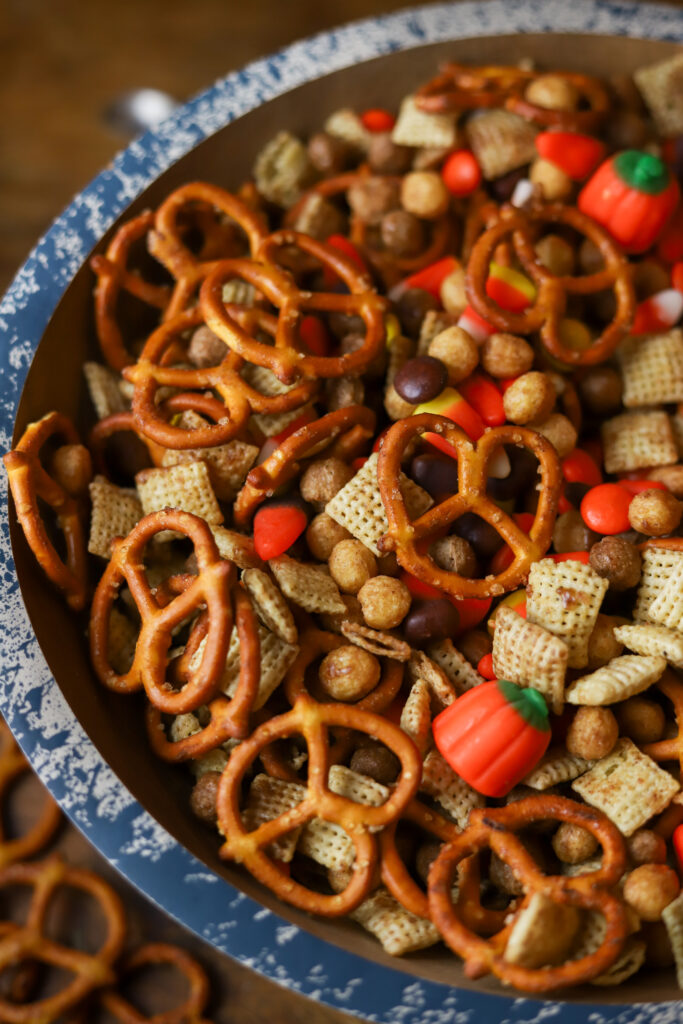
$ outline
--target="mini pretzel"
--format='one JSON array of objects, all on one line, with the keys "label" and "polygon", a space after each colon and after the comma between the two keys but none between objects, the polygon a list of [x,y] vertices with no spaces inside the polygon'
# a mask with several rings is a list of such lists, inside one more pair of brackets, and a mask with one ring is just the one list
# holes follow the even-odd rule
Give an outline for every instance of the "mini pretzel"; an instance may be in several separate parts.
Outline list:
[{"label": "mini pretzel", "polygon": [[367,407],[357,405],[339,409],[301,427],[282,442],[264,462],[250,470],[243,486],[237,496],[233,509],[235,527],[246,528],[259,505],[277,489],[298,475],[301,461],[316,456],[324,449],[333,446],[328,454],[347,460],[355,457],[372,436],[375,424],[375,414]]},{"label": "mini pretzel", "polygon": [[[328,917],[342,916],[353,910],[370,892],[378,856],[376,840],[369,830],[383,827],[399,816],[416,791],[421,775],[420,755],[411,739],[396,726],[380,716],[343,704],[319,704],[303,691],[291,711],[266,721],[234,750],[222,775],[217,796],[218,824],[226,840],[220,852],[221,857],[241,863],[279,898],[306,911]],[[316,817],[338,824],[346,831],[355,848],[354,870],[348,885],[342,892],[332,895],[316,892],[291,878],[263,849],[279,837]],[[261,751],[275,741],[296,734],[304,735],[308,750],[308,775],[306,796],[297,806],[249,832],[245,829],[239,809],[242,780]],[[401,775],[386,802],[379,806],[362,805],[331,792],[327,784],[330,764],[328,730],[335,727],[350,728],[368,734],[386,745],[401,761]]]},{"label": "mini pretzel", "polygon": [[[3,823],[0,815],[0,868],[8,864],[31,858],[46,846],[56,831],[61,821],[61,812],[58,806],[46,792],[42,810],[38,819],[23,836],[11,839],[5,837]],[[0,719],[0,805],[5,798],[15,780],[20,776],[31,771],[31,767],[24,757],[8,726]]]},{"label": "mini pretzel", "polygon": [[[574,366],[592,366],[607,359],[629,331],[635,311],[635,298],[629,261],[602,226],[576,208],[555,204],[547,204],[525,211],[509,206],[502,207],[500,219],[482,234],[472,248],[466,272],[466,288],[469,301],[478,313],[501,331],[523,334],[539,331],[542,342],[550,354],[564,363]],[[589,239],[601,253],[605,264],[604,268],[592,274],[581,276],[555,276],[539,261],[534,248],[536,240],[535,229],[544,224],[562,225],[572,228]],[[616,300],[616,310],[612,320],[588,349],[579,352],[569,348],[560,339],[560,324],[565,312],[568,296],[593,294],[612,287]],[[508,238],[522,267],[536,285],[537,293],[534,303],[524,311],[516,313],[502,309],[486,294],[486,284],[496,248]]]},{"label": "mini pretzel", "polygon": [[[209,526],[199,517],[177,509],[167,509],[147,515],[135,526],[127,538],[114,540],[112,556],[95,591],[90,616],[90,645],[91,661],[100,681],[110,689],[126,694],[144,687],[149,700],[162,712],[178,714],[193,710],[215,696],[225,663],[232,626],[232,616],[229,592],[234,580],[234,566],[221,558]],[[198,566],[198,575],[189,586],[164,606],[157,600],[146,578],[143,555],[146,546],[156,534],[167,529],[179,531],[193,543]],[[166,662],[174,628],[202,605],[206,605],[209,621],[204,652],[200,664],[179,692],[171,691],[166,680]],[[140,614],[141,626],[133,663],[129,671],[122,675],[117,674],[109,663],[108,651],[111,610],[124,581],[128,586]]]},{"label": "mini pretzel", "polygon": [[[557,796],[545,795],[523,799],[500,808],[481,808],[472,810],[467,828],[445,846],[432,866],[429,875],[429,904],[432,919],[450,948],[465,960],[465,973],[472,979],[491,972],[503,981],[523,991],[539,993],[583,983],[606,971],[621,953],[629,928],[625,905],[611,893],[626,868],[626,854],[623,838],[614,824],[600,811]],[[451,890],[458,866],[466,874],[479,852],[488,847],[507,863],[524,888],[526,894],[520,909],[526,907],[533,892],[541,892],[556,902],[599,912],[606,920],[606,934],[600,947],[590,954],[558,966],[528,968],[504,960],[504,951],[512,925],[505,927],[489,940],[481,938],[464,924],[451,900]],[[599,870],[573,877],[542,874],[533,858],[513,831],[543,819],[565,821],[587,829],[602,846],[602,862]]]},{"label": "mini pretzel", "polygon": [[[210,722],[200,731],[177,742],[167,741],[163,728],[161,711],[153,703],[148,706],[146,714],[146,724],[149,741],[155,753],[164,760],[174,762],[200,758],[231,738],[242,738],[249,733],[249,717],[258,688],[260,676],[260,653],[256,618],[250,601],[245,592],[239,588],[234,591],[235,609],[235,624],[240,644],[240,672],[236,691],[232,698],[220,694],[208,703]],[[208,620],[205,629],[200,630],[205,636],[208,629]]]},{"label": "mini pretzel", "polygon": [[681,779],[683,776],[683,684],[676,676],[671,669],[667,669],[663,675],[655,685],[671,702],[674,709],[677,731],[676,735],[670,738],[642,745],[643,752],[657,762],[678,761]]},{"label": "mini pretzel", "polygon": [[[0,935],[0,971],[14,965],[39,962],[69,973],[74,977],[54,995],[20,1005],[0,998],[0,1019],[11,1024],[50,1024],[77,1007],[81,1000],[96,989],[114,982],[115,974],[112,966],[120,954],[125,940],[125,919],[123,907],[117,893],[98,876],[92,872],[67,866],[56,857],[39,863],[16,863],[0,869],[0,891],[12,886],[30,886],[33,892],[24,925],[5,925]],[[106,935],[98,951],[91,955],[60,944],[45,934],[47,914],[56,893],[64,886],[80,890],[93,898],[106,922]]]},{"label": "mini pretzel", "polygon": [[[28,426],[14,449],[3,457],[15,505],[16,513],[30,548],[48,578],[65,594],[68,605],[75,611],[81,611],[86,605],[87,573],[86,540],[77,502],[43,468],[39,457],[42,446],[54,436],[60,436],[69,444],[80,444],[78,435],[71,421],[60,413],[52,412]],[[52,508],[66,545],[66,562],[59,556],[49,537],[40,512],[39,499]]]},{"label": "mini pretzel", "polygon": [[117,322],[117,306],[122,291],[158,311],[160,318],[168,306],[172,293],[168,286],[146,282],[139,273],[128,269],[132,247],[150,233],[154,222],[154,213],[148,211],[123,224],[115,234],[104,255],[98,254],[92,257],[90,265],[98,279],[94,294],[96,330],[104,358],[112,368],[119,371],[134,361],[125,344],[121,330]]},{"label": "mini pretzel", "polygon": [[555,127],[573,131],[590,132],[597,128],[609,110],[610,105],[608,93],[600,81],[594,77],[570,72],[553,72],[554,77],[560,77],[575,87],[588,109],[572,111],[550,109],[530,102],[524,98],[525,89],[539,76],[538,72],[523,70],[517,67],[494,66],[472,67],[449,62],[443,66],[441,73],[418,89],[415,102],[419,109],[433,113],[502,107],[544,127]]},{"label": "mini pretzel", "polygon": [[[525,579],[532,563],[544,555],[551,543],[561,483],[559,459],[551,443],[531,429],[511,426],[499,427],[486,432],[475,446],[462,429],[445,417],[428,414],[420,414],[398,421],[387,431],[379,451],[378,479],[389,528],[378,544],[383,551],[395,551],[400,565],[416,577],[455,598],[481,598],[495,596],[514,589]],[[427,431],[432,431],[444,437],[457,451],[459,483],[458,492],[413,521],[409,517],[398,482],[404,451],[413,438]],[[423,549],[429,540],[442,536],[451,523],[467,512],[473,512],[493,526],[515,554],[512,563],[499,574],[480,579],[470,579],[440,568]],[[541,474],[538,507],[528,535],[486,495],[487,467],[492,454],[504,444],[520,445],[530,450],[539,460]]]},{"label": "mini pretzel", "polygon": [[[359,271],[350,259],[334,248],[295,231],[280,231],[267,236],[260,245],[256,260],[238,259],[221,261],[203,283],[200,294],[200,304],[207,324],[233,351],[254,364],[267,367],[286,385],[303,378],[322,379],[361,374],[381,350],[385,337],[384,315],[387,311],[387,301],[376,293],[368,277]],[[305,353],[298,337],[299,319],[306,313],[335,313],[360,316],[365,323],[366,333],[363,345],[355,351],[335,356],[320,356]],[[255,340],[231,317],[222,300],[223,283],[236,276],[252,284],[278,311],[274,345]],[[332,271],[348,289],[348,294],[304,291],[298,288],[289,272],[276,264],[280,248],[294,246]]]}]

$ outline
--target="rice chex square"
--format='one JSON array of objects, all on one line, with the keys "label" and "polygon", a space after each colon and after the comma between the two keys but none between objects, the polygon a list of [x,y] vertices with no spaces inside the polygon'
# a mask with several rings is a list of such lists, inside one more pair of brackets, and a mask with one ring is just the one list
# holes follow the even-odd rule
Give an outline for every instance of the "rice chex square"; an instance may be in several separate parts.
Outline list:
[{"label": "rice chex square", "polygon": [[564,698],[564,687],[569,651],[567,644],[559,637],[522,617],[515,610],[501,605],[496,612],[492,654],[493,658],[493,670],[497,679],[505,679],[517,684],[534,688],[544,696],[555,713],[561,714]]},{"label": "rice chex square", "polygon": [[470,117],[466,125],[466,132],[470,146],[481,168],[483,176],[487,180],[498,178],[531,162],[537,155],[535,144],[537,129],[530,122],[515,114],[502,109],[492,109]]},{"label": "rice chex square", "polygon": [[642,337],[629,338],[620,345],[616,352],[620,364],[623,383],[623,403],[627,408],[683,401],[683,330],[676,328],[666,333]]},{"label": "rice chex square", "polygon": [[615,627],[614,632],[615,638],[630,650],[641,655],[657,655],[665,658],[668,663],[679,669],[683,669],[683,634],[661,625],[646,623],[632,623]]},{"label": "rice chex square", "polygon": [[90,530],[88,544],[88,551],[108,560],[111,556],[111,542],[116,537],[126,537],[143,516],[143,509],[135,490],[121,488],[111,483],[105,477],[97,475],[89,485],[91,505]]},{"label": "rice chex square", "polygon": [[414,96],[406,96],[401,103],[399,113],[391,135],[394,144],[414,147],[443,148],[450,149],[455,146],[457,136],[456,115],[452,113],[436,114],[423,111],[418,108]]},{"label": "rice chex square", "polygon": [[683,578],[683,551],[678,551],[660,546],[654,545],[645,547],[642,552],[642,569],[633,616],[636,621],[647,622],[659,622],[653,617],[652,607],[660,598],[664,598],[664,604],[660,601],[658,608],[660,614],[666,614],[666,608],[671,604],[669,594],[676,595],[678,582]]},{"label": "rice chex square", "polygon": [[671,58],[637,69],[633,76],[636,84],[652,116],[658,131],[665,137],[674,137],[683,133],[683,54],[677,53]]},{"label": "rice chex square", "polygon": [[602,426],[602,438],[604,453],[604,466],[607,473],[629,472],[638,469],[675,464],[678,459],[678,451],[669,416],[662,410],[641,409],[616,416],[604,422]]},{"label": "rice chex square", "polygon": [[430,920],[417,916],[405,908],[385,888],[379,888],[349,915],[379,940],[384,950],[390,955],[399,956],[435,945],[442,937]]},{"label": "rice chex square", "polygon": [[580,668],[588,665],[588,643],[596,622],[602,601],[608,588],[608,582],[597,574],[591,566],[573,560],[557,563],[551,559],[545,558],[532,564],[527,585],[527,620],[538,625],[564,640],[568,648],[568,667]]},{"label": "rice chex square", "polygon": [[284,554],[269,560],[268,564],[286,598],[308,611],[315,613],[346,613],[346,606],[342,600],[338,587],[332,578],[315,565],[302,563]]},{"label": "rice chex square", "polygon": [[666,667],[666,659],[658,655],[643,656],[635,654],[618,656],[590,674],[574,681],[565,691],[565,699],[569,704],[591,706],[605,706],[625,700],[644,691],[660,678]]}]

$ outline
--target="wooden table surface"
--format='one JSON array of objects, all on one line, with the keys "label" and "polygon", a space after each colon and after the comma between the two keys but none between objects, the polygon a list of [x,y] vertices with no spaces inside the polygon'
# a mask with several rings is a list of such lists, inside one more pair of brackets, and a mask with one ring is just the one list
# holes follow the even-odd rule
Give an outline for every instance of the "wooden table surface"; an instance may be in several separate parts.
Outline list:
[{"label": "wooden table surface", "polygon": [[[49,222],[128,140],[108,127],[103,113],[120,94],[142,86],[162,89],[181,102],[227,72],[299,38],[346,21],[418,4],[391,0],[248,0],[244,4],[229,0],[121,0],[111,5],[70,0],[5,0],[0,5],[0,111],[4,123],[0,148],[0,294]],[[109,874],[132,910],[137,931],[185,944],[203,960],[210,971],[215,995],[210,1014],[216,1024],[245,1024],[262,1020],[274,1024],[339,1024],[352,1018],[319,1006],[282,989],[239,966],[188,935],[147,904],[107,866],[78,832],[66,827],[58,843],[73,863],[90,866]]]}]

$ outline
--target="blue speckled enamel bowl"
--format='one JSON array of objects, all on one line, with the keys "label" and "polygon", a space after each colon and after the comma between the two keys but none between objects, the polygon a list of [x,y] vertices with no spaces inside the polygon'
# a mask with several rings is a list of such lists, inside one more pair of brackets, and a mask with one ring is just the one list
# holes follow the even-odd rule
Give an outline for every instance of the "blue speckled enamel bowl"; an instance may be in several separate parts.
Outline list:
[{"label": "blue speckled enamel bowl", "polygon": [[[250,879],[218,860],[214,835],[196,825],[187,812],[188,776],[151,757],[134,700],[107,693],[94,680],[87,661],[83,622],[69,615],[34,563],[4,501],[0,538],[2,662],[0,708],[43,781],[78,827],[133,884],[182,923],[226,953],[285,986],[347,1012],[389,1024],[464,1024],[469,1021],[534,1022],[552,1017],[559,1022],[666,1024],[683,1018],[671,978],[650,975],[614,992],[598,989],[570,993],[571,1002],[547,1002],[504,996],[495,984],[466,982],[455,958],[433,951],[396,963],[382,953],[374,941],[348,922],[316,922],[277,903]],[[73,202],[34,249],[0,306],[2,409],[0,415],[0,448],[9,450],[15,429],[56,407],[84,422],[86,404],[80,366],[94,352],[88,256],[122,215],[156,203],[179,183],[198,176],[233,188],[245,178],[257,149],[279,128],[308,132],[339,106],[390,104],[431,73],[445,55],[475,63],[510,62],[528,54],[545,64],[594,71],[629,69],[669,54],[683,41],[683,8],[583,0],[492,0],[430,6],[352,25],[303,41],[224,78],[124,151]]]}]

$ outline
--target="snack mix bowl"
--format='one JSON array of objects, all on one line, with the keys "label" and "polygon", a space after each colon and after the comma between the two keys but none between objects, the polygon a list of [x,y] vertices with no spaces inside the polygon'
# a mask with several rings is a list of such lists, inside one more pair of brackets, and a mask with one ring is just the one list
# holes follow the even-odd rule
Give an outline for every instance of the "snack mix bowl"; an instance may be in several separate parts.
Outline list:
[{"label": "snack mix bowl", "polygon": [[[72,611],[35,561],[8,498],[0,532],[3,589],[0,709],[40,778],[76,825],[123,875],[174,918],[245,965],[306,996],[370,1020],[411,1024],[475,1020],[664,1022],[679,1019],[683,1008],[673,969],[645,968],[615,987],[584,985],[536,995],[507,990],[491,973],[474,981],[443,943],[429,944],[405,957],[390,957],[375,938],[347,915],[324,918],[285,903],[234,861],[250,857],[246,845],[235,844],[232,861],[219,858],[220,838],[188,811],[193,779],[186,766],[156,758],[148,742],[142,696],[114,692],[99,683],[88,656],[87,613]],[[634,3],[496,0],[430,6],[353,24],[295,44],[220,81],[127,148],[65,210],[31,254],[0,305],[3,453],[15,447],[27,426],[54,409],[73,420],[82,438],[94,423],[82,364],[100,360],[93,308],[92,253],[103,254],[120,225],[159,205],[186,182],[203,181],[235,193],[251,177],[255,159],[279,131],[306,140],[336,111],[398,110],[403,97],[434,77],[445,60],[476,66],[522,65],[604,78],[671,60],[683,44],[683,9]],[[100,257],[100,317],[110,325],[122,272]],[[163,288],[160,279],[145,285],[139,277],[123,285],[151,308]],[[557,504],[557,456],[539,454],[550,504]],[[217,236],[207,242],[219,247],[230,233],[210,212],[210,204],[202,208]],[[366,290],[362,312],[369,335],[379,314]],[[552,658],[566,657],[566,644],[538,628],[548,642],[559,645]],[[356,850],[365,852],[376,839],[363,827]],[[159,707],[171,711],[170,688],[159,685]],[[160,639],[146,624],[142,630],[166,651],[171,634]],[[212,623],[215,599],[207,592],[194,601],[208,601]],[[382,824],[380,808],[372,808],[366,820]],[[494,223],[483,208],[480,229]],[[304,586],[277,576],[282,588]],[[349,459],[368,453],[346,446]],[[61,519],[78,514],[73,500]],[[648,758],[650,769],[676,784]],[[254,192],[242,191],[244,203],[254,202]],[[520,557],[515,554],[508,578],[512,579]],[[167,416],[165,426],[176,430],[177,420]],[[49,486],[39,496],[49,504]],[[607,847],[602,870],[613,855]],[[265,585],[257,573],[252,587]]]}]

